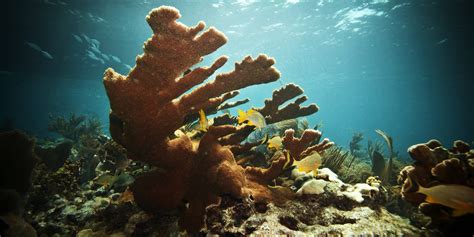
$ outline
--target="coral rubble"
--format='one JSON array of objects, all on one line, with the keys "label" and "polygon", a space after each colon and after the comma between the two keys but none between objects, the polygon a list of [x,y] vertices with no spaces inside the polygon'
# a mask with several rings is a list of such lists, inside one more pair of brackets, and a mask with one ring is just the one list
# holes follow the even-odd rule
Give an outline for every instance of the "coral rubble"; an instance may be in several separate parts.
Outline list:
[{"label": "coral rubble", "polygon": [[[226,235],[251,235],[322,236],[367,236],[378,235],[382,236],[393,235],[420,236],[424,232],[410,225],[407,220],[390,213],[376,204],[383,197],[378,194],[379,188],[368,184],[348,185],[337,179],[336,175],[326,168],[319,172],[326,175],[326,180],[318,178],[310,178],[301,188],[300,194],[293,200],[282,205],[269,204],[264,211],[259,210],[253,203],[244,202],[228,197],[224,197],[220,205],[214,205],[208,208],[206,221],[208,229],[211,234]],[[371,208],[371,204],[378,208]]]}]

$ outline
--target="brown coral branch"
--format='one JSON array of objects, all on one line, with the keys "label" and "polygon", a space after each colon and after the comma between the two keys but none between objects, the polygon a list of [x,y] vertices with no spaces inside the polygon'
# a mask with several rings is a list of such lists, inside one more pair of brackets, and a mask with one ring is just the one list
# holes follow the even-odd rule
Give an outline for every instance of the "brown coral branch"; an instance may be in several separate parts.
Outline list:
[{"label": "brown coral branch", "polygon": [[246,98],[244,99],[231,102],[227,102],[221,105],[217,108],[217,111],[220,111],[236,107],[244,104],[249,102],[251,100],[248,98]]},{"label": "brown coral branch", "polygon": [[303,157],[305,157],[309,155],[314,152],[318,152],[319,154],[323,154],[325,150],[326,150],[333,146],[335,142],[331,142],[328,138],[324,138],[323,141],[314,145],[309,147],[302,152],[300,156]]},{"label": "brown coral branch", "polygon": [[[225,94],[221,96],[219,101],[215,99],[215,104],[211,105],[211,107],[205,108],[204,111],[207,116],[215,114],[219,111],[239,106],[246,103],[250,101],[248,98],[231,102],[227,102],[223,103],[225,101],[234,97],[238,95],[240,93],[237,91],[233,91]],[[184,124],[193,123],[191,122],[195,121],[199,119],[199,113],[195,112],[190,114],[189,114],[185,117],[184,122]],[[205,106],[205,104],[196,106],[195,110],[197,110],[197,108],[201,108]],[[224,125],[222,124],[215,124],[218,125]]]},{"label": "brown coral branch", "polygon": [[306,96],[299,97],[293,102],[280,109],[278,108],[281,106],[287,101],[299,95],[303,94],[303,90],[298,86],[294,84],[289,84],[279,89],[274,91],[271,99],[266,99],[264,102],[264,107],[254,109],[259,112],[265,117],[267,124],[275,123],[281,121],[298,117],[310,115],[317,112],[320,109],[314,104],[304,107],[299,106],[308,99]]},{"label": "brown coral branch", "polygon": [[[289,129],[285,131],[285,133],[282,142],[286,150],[288,150],[292,158],[296,160],[300,160],[315,151],[321,154],[325,150],[331,147],[334,143],[329,141],[329,139],[324,139],[320,144],[319,142],[322,135],[320,131],[315,130],[311,129],[306,129],[301,136],[301,138],[295,138],[294,135],[295,131],[293,129]],[[311,146],[312,143],[316,143],[315,145]]]},{"label": "brown coral branch", "polygon": [[[269,58],[265,55],[259,55],[256,59],[252,59],[252,57],[248,56],[240,63],[235,63],[235,70],[229,73],[219,74],[214,81],[199,87],[192,92],[182,97],[179,102],[178,105],[181,110],[185,110],[190,108],[190,106],[202,104],[209,100],[209,98],[217,97],[224,93],[231,91],[240,89],[252,85],[267,83],[275,81],[280,77],[279,72],[272,66],[275,62],[273,59]],[[211,107],[210,105],[205,107]]]},{"label": "brown coral branch", "polygon": [[232,116],[228,114],[224,114],[213,118],[214,122],[213,125],[217,126],[222,125],[226,125],[237,124],[238,120],[238,118],[234,116]]}]

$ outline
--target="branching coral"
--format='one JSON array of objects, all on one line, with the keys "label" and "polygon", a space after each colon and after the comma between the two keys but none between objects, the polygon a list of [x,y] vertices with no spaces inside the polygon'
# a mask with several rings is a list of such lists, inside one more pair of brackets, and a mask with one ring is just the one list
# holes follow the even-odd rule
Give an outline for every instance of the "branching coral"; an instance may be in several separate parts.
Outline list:
[{"label": "branching coral", "polygon": [[[261,113],[265,118],[266,125],[272,124],[304,116],[307,116],[316,113],[319,109],[314,103],[307,106],[301,107],[301,104],[307,100],[307,96],[302,96],[298,98],[293,102],[288,104],[282,108],[280,107],[295,97],[303,94],[303,89],[296,85],[291,83],[273,91],[272,98],[266,99],[264,102],[264,106],[260,108],[252,108]],[[206,114],[213,114],[219,111],[235,107],[246,103],[250,100],[248,99],[225,103],[206,110]],[[230,124],[237,123],[237,119],[226,114],[224,114],[215,118],[214,123],[216,125]],[[186,117],[186,123],[197,119],[198,115],[196,113]],[[237,95],[239,93],[234,93],[225,95],[231,98]]]},{"label": "branching coral", "polygon": [[236,132],[237,128],[229,125],[219,126],[211,126],[196,146],[186,135],[170,140],[169,136],[184,123],[186,117],[199,111],[217,107],[234,94],[236,90],[252,85],[271,82],[279,78],[279,72],[272,66],[275,61],[263,54],[254,59],[248,56],[240,63],[236,63],[234,71],[218,75],[212,82],[201,85],[188,94],[184,94],[190,89],[202,83],[227,61],[226,57],[219,57],[211,67],[199,67],[181,77],[188,68],[201,61],[202,56],[209,54],[227,42],[225,36],[213,27],[198,35],[205,27],[203,21],[192,27],[188,27],[176,21],[180,16],[179,11],[171,7],[161,7],[151,11],[146,18],[154,34],[145,44],[143,54],[137,57],[137,64],[126,77],[109,68],[105,73],[104,82],[111,105],[110,129],[113,139],[125,147],[130,158],[144,162],[159,168],[138,178],[132,187],[137,204],[150,211],[179,208],[184,203],[188,204],[184,209],[184,214],[180,221],[180,226],[192,232],[197,231],[202,227],[205,208],[211,204],[218,202],[220,195],[228,194],[237,198],[251,197],[257,202],[268,202],[272,198],[266,184],[278,176],[283,169],[285,158],[280,156],[269,169],[253,168],[243,168],[237,164],[230,149],[220,143],[219,139]]},{"label": "branching coral", "polygon": [[299,106],[308,99],[304,96],[298,97],[294,102],[290,103],[282,108],[278,108],[285,103],[293,98],[303,94],[303,90],[298,86],[294,84],[289,84],[279,89],[274,91],[273,90],[272,98],[264,101],[265,104],[264,107],[254,109],[261,113],[265,118],[267,124],[269,124],[289,119],[310,115],[317,112],[320,109],[314,104],[307,106],[303,107]]},{"label": "branching coral", "polygon": [[[283,145],[284,145],[286,150],[290,153],[292,159],[296,160],[300,160],[309,155],[313,152],[323,153],[325,150],[334,145],[334,143],[329,141],[326,137],[322,142],[319,142],[322,136],[321,132],[316,130],[310,129],[306,129],[302,134],[301,138],[295,138],[294,135],[295,131],[293,129],[289,129],[285,131],[285,135],[282,140]],[[315,145],[311,144],[315,143]]]}]

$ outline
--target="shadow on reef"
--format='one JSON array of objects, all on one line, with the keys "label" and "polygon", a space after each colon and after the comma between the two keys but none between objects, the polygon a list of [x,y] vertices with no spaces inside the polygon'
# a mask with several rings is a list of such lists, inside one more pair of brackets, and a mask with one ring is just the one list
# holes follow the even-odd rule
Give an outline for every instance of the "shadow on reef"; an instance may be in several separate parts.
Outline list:
[{"label": "shadow on reef", "polygon": [[[62,138],[35,140],[19,132],[0,133],[0,236],[174,236],[216,234],[221,235],[328,235],[345,236],[358,235],[437,236],[469,233],[472,221],[473,153],[467,144],[457,140],[451,150],[444,149],[439,142],[433,141],[411,147],[409,153],[415,164],[407,166],[393,149],[393,140],[387,133],[376,130],[385,143],[369,140],[366,149],[362,148],[363,134],[354,134],[348,150],[323,137],[321,131],[310,128],[305,117],[320,110],[315,104],[301,106],[308,99],[299,85],[289,84],[274,91],[263,107],[254,107],[235,116],[227,110],[248,103],[250,99],[226,102],[239,94],[238,90],[248,86],[277,81],[280,76],[273,59],[263,54],[255,58],[249,56],[236,64],[233,71],[217,75],[213,81],[203,82],[227,62],[227,56],[220,57],[209,67],[192,67],[227,42],[226,37],[214,27],[206,30],[203,21],[192,28],[176,21],[181,16],[176,8],[161,7],[151,11],[146,18],[154,34],[145,42],[144,53],[136,58],[136,65],[126,77],[108,68],[104,75],[104,83],[110,102],[110,138],[103,134],[98,119],[72,114],[68,117],[52,117],[48,128],[58,133]],[[449,202],[454,190],[464,195],[456,197],[459,202]]]}]

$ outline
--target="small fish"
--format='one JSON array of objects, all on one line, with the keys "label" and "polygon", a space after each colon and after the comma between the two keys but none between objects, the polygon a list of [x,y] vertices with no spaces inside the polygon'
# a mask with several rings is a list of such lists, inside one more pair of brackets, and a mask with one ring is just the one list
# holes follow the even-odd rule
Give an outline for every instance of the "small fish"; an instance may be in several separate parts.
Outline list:
[{"label": "small fish", "polygon": [[79,43],[83,43],[82,37],[81,39],[78,35],[75,34],[72,34],[72,35],[77,42]]},{"label": "small fish", "polygon": [[96,19],[96,20],[98,23],[103,22],[105,22],[105,19],[102,18],[97,16]]},{"label": "small fish", "polygon": [[320,129],[324,126],[323,121],[321,121],[316,125],[315,125],[313,129],[315,130],[319,130]]},{"label": "small fish", "polygon": [[242,111],[243,110],[238,110],[238,123],[241,124],[247,121],[248,125],[250,125],[254,126],[259,129],[260,129],[266,126],[266,122],[264,116],[256,110],[251,109],[246,112]]},{"label": "small fish", "polygon": [[33,49],[38,51],[42,51],[42,50],[37,44],[26,41],[25,42],[26,44]]},{"label": "small fish", "polygon": [[83,34],[80,35],[85,39],[83,40],[87,41],[89,44],[91,42],[89,37],[87,35]]},{"label": "small fish", "polygon": [[102,55],[102,53],[99,48],[94,45],[91,45],[91,47],[89,49],[93,52],[100,55],[101,53]]},{"label": "small fish", "polygon": [[86,50],[86,51],[88,58],[92,59],[92,60],[101,62],[103,64],[105,63],[103,59],[97,57],[92,51]]},{"label": "small fish", "polygon": [[44,57],[49,59],[53,59],[53,58],[50,53],[47,52],[41,49],[42,48],[37,45],[37,44],[26,41],[25,42],[26,44],[33,49],[41,53]]},{"label": "small fish", "polygon": [[113,59],[112,60],[118,63],[121,63],[121,61],[117,56],[111,55],[109,56]]},{"label": "small fish", "polygon": [[125,187],[131,185],[135,180],[132,176],[126,173],[121,173],[120,175],[116,176],[116,180],[115,181],[112,185],[115,187]]},{"label": "small fish", "polygon": [[429,203],[440,204],[454,209],[452,216],[456,217],[471,213],[474,213],[474,189],[463,185],[457,185],[453,184],[445,185],[438,185],[428,188],[423,187],[418,184],[419,188],[418,193],[426,195],[425,201]]},{"label": "small fish", "polygon": [[49,59],[53,59],[53,56],[52,55],[45,51],[41,51],[41,53],[44,57]]},{"label": "small fish", "polygon": [[438,45],[440,45],[445,43],[449,40],[446,38],[445,38],[441,40],[436,43]]},{"label": "small fish", "polygon": [[129,71],[130,70],[133,68],[131,66],[127,64],[123,64],[125,68],[126,67]]},{"label": "small fish", "polygon": [[318,152],[313,152],[308,156],[299,161],[295,160],[293,164],[295,165],[298,171],[307,173],[312,171],[314,175],[317,175],[317,170],[321,164],[322,162],[321,156],[320,156]]},{"label": "small fish", "polygon": [[108,61],[110,60],[110,57],[109,56],[105,54],[101,54],[102,58]]},{"label": "small fish", "polygon": [[279,136],[275,136],[268,140],[267,145],[268,149],[271,150],[271,149],[278,150],[283,146],[282,142],[282,138]]},{"label": "small fish", "polygon": [[91,38],[90,40],[91,44],[97,48],[101,47],[100,46],[100,42],[96,39]]},{"label": "small fish", "polygon": [[94,179],[94,182],[102,186],[109,187],[110,187],[117,181],[118,177],[118,176],[113,175],[106,173],[102,175],[101,175]]},{"label": "small fish", "polygon": [[208,121],[205,113],[203,109],[202,108],[199,112],[199,123],[200,127],[199,127],[201,131],[207,131],[209,124],[208,126]]}]

